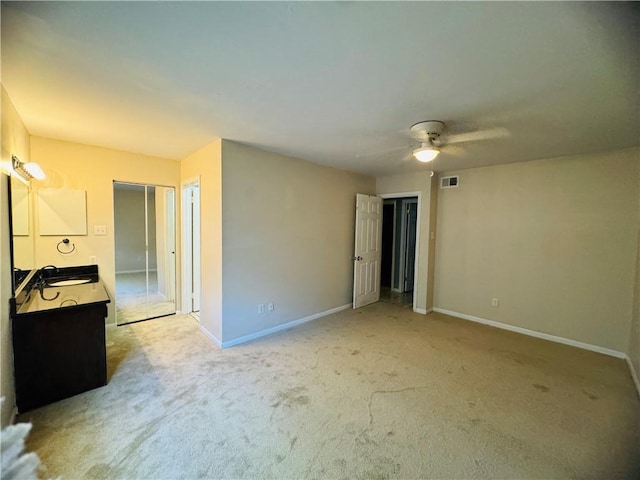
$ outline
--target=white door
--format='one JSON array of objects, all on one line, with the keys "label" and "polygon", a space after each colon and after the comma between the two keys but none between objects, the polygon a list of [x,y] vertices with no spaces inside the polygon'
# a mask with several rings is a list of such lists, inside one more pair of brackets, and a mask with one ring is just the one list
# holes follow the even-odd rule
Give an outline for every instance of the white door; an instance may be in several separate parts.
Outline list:
[{"label": "white door", "polygon": [[354,270],[354,283],[353,308],[355,309],[378,301],[380,296],[381,247],[382,223],[382,199],[379,197],[357,194],[355,235]]},{"label": "white door", "polygon": [[199,182],[197,179],[194,183],[183,184],[182,220],[183,236],[182,248],[183,260],[183,308],[185,312],[195,314],[199,312],[200,308],[201,273],[200,266],[200,207]]}]

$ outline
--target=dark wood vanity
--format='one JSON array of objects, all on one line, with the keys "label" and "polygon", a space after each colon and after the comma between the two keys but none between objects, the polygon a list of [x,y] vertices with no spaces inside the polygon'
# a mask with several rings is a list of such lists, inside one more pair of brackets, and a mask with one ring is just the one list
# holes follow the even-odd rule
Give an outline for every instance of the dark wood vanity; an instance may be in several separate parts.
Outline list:
[{"label": "dark wood vanity", "polygon": [[107,381],[105,327],[109,297],[98,275],[98,266],[87,266],[37,270],[27,279],[11,302],[11,309],[16,397],[16,404],[20,413],[105,385]]}]

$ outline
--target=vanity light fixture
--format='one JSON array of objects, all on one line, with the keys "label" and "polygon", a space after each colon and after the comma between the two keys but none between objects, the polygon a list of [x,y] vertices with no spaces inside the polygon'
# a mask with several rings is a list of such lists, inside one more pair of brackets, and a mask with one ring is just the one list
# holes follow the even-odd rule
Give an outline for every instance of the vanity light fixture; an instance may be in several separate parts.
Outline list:
[{"label": "vanity light fixture", "polygon": [[26,183],[32,178],[39,180],[43,180],[47,177],[44,172],[40,166],[36,163],[32,162],[23,162],[18,159],[15,155],[12,155],[12,165],[13,171],[17,173],[18,178],[22,180]]}]

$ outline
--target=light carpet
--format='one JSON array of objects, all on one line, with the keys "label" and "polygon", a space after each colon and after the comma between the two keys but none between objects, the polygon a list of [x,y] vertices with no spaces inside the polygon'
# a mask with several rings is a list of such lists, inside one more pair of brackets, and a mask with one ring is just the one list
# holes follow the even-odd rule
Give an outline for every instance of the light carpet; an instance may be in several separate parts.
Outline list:
[{"label": "light carpet", "polygon": [[354,311],[344,311],[251,343],[224,350],[217,349],[201,332],[191,316],[173,316],[108,330],[109,385],[22,415],[18,420],[34,422],[28,448],[37,452],[46,468],[45,477],[131,479],[262,478],[347,478],[351,479],[424,478],[636,478],[640,470],[640,403],[626,366],[622,360],[468,322],[439,314],[420,315],[394,305],[379,303]]}]

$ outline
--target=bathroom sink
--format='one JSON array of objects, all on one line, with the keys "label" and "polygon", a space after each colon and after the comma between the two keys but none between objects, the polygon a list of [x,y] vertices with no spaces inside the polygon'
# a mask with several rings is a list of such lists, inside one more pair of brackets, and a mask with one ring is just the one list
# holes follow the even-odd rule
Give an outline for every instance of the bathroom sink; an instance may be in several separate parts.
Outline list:
[{"label": "bathroom sink", "polygon": [[60,280],[49,283],[48,284],[49,287],[57,287],[77,285],[82,284],[89,283],[93,280],[90,278],[79,278],[75,279],[72,279]]}]

